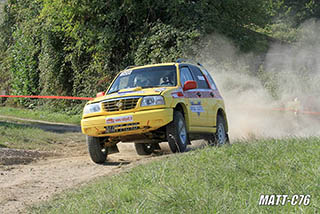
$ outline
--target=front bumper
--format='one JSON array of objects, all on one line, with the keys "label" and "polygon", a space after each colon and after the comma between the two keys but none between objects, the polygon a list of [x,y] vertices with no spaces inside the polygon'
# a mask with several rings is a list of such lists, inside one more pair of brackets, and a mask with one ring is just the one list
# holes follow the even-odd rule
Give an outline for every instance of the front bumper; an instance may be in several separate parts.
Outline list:
[{"label": "front bumper", "polygon": [[81,128],[83,133],[89,136],[100,137],[107,136],[114,137],[118,137],[130,135],[140,134],[152,131],[157,129],[170,123],[173,119],[173,109],[169,108],[165,108],[163,109],[159,109],[147,110],[136,112],[106,116],[99,116],[83,119],[81,121]]}]

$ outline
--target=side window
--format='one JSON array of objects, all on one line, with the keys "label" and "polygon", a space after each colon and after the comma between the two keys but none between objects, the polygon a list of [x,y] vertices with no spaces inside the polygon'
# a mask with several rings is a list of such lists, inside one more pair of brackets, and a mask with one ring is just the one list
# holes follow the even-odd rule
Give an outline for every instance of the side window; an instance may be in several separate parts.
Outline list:
[{"label": "side window", "polygon": [[198,67],[191,65],[190,65],[192,72],[193,75],[197,83],[198,87],[198,88],[203,89],[209,89],[209,86],[206,80],[201,71]]},{"label": "side window", "polygon": [[189,80],[193,80],[193,79],[192,75],[188,67],[181,67],[180,70],[180,78],[181,86],[183,87],[185,82]]},{"label": "side window", "polygon": [[207,78],[210,84],[212,89],[215,90],[217,90],[216,84],[215,83],[208,71],[204,69],[202,69],[202,71]]}]

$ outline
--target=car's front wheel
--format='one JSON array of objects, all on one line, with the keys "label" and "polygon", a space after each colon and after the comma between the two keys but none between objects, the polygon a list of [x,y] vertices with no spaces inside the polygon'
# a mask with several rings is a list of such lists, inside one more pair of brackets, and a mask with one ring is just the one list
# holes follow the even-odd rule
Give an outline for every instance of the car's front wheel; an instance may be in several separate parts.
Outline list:
[{"label": "car's front wheel", "polygon": [[179,111],[175,111],[173,117],[173,121],[169,124],[167,125],[166,130],[167,138],[170,149],[173,153],[180,152],[184,152],[186,149],[189,142],[186,125],[185,120],[182,113]]},{"label": "car's front wheel", "polygon": [[101,138],[97,137],[87,136],[86,140],[87,140],[89,154],[93,162],[98,163],[96,164],[101,164],[105,162],[107,158],[108,152],[107,146],[106,148],[105,145],[105,141],[104,143],[105,138]]}]

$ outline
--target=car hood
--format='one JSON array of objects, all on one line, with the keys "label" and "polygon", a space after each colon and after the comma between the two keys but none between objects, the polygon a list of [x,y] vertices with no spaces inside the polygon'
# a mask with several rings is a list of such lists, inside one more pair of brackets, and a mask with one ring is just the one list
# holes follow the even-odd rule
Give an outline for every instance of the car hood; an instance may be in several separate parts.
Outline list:
[{"label": "car hood", "polygon": [[[169,87],[165,87],[149,88],[142,89],[141,87],[137,87],[139,88],[124,89],[117,92],[113,93],[93,99],[90,103],[98,102],[109,99],[119,98],[135,96],[144,96],[159,95],[163,92],[169,89]],[[171,90],[174,87],[170,87]]]}]

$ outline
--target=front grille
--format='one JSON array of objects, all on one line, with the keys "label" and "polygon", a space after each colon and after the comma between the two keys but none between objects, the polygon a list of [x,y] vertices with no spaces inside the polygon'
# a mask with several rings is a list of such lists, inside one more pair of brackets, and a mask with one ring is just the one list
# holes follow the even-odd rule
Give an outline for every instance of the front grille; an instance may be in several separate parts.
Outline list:
[{"label": "front grille", "polygon": [[141,123],[129,123],[127,124],[115,125],[111,126],[107,126],[105,127],[106,129],[105,133],[114,133],[127,131],[136,130],[140,128],[139,125]]},{"label": "front grille", "polygon": [[133,109],[135,108],[138,101],[140,97],[129,97],[131,98],[115,99],[110,100],[103,102],[102,101],[102,106],[105,111],[110,112],[128,110]]}]

